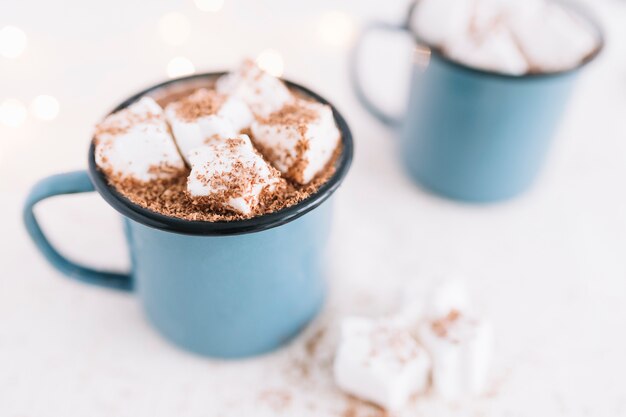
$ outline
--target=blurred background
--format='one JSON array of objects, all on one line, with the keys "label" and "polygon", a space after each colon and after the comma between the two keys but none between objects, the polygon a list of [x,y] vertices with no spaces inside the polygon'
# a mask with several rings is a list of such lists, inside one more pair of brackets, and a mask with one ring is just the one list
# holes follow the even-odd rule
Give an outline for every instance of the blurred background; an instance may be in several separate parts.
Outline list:
[{"label": "blurred background", "polygon": [[[164,344],[145,324],[133,297],[82,286],[61,278],[36,253],[20,223],[20,209],[28,188],[42,176],[86,167],[87,149],[94,124],[120,101],[147,86],[188,73],[230,69],[245,57],[254,57],[266,70],[310,87],[334,103],[346,117],[356,140],[355,166],[338,196],[331,270],[332,294],[324,318],[350,313],[376,314],[390,311],[407,281],[425,289],[432,275],[459,270],[467,278],[476,301],[495,322],[498,338],[494,395],[461,409],[426,400],[417,411],[433,415],[532,415],[609,416],[626,415],[626,337],[622,329],[626,328],[626,44],[626,3],[622,0],[587,0],[604,27],[608,41],[603,55],[581,76],[544,172],[532,191],[509,203],[482,207],[462,205],[434,197],[405,179],[394,155],[394,134],[369,117],[357,102],[348,83],[347,54],[362,25],[371,20],[402,21],[409,1],[341,0],[172,0],[91,2],[75,0],[59,2],[0,0],[0,216],[3,226],[0,249],[0,416],[72,415],[276,415],[276,409],[255,403],[259,386],[291,387],[275,370],[287,367],[289,351],[239,364],[214,363],[186,355]],[[128,261],[116,213],[93,194],[42,203],[39,214],[51,237],[70,257],[94,265],[124,270]],[[401,114],[405,102],[413,42],[402,35],[383,34],[369,42],[363,57],[363,79],[380,105]],[[322,388],[293,388],[295,409],[284,411],[285,415],[344,415],[344,405],[329,383]],[[310,403],[319,404],[315,410],[303,406]]]},{"label": "blurred background", "polygon": [[[45,2],[3,3],[0,67],[3,81],[0,113],[2,176],[1,190],[21,189],[47,173],[84,166],[86,146],[94,123],[123,98],[140,89],[168,78],[195,72],[229,69],[246,57],[256,58],[272,71],[309,85],[345,107],[354,105],[347,82],[346,53],[362,22],[374,17],[393,21],[401,19],[408,2],[315,1],[293,2],[282,0],[253,1],[235,0],[157,1],[148,2],[95,2],[69,1],[61,5]],[[384,90],[391,90],[399,72],[408,74],[411,42],[400,37],[405,50],[388,56],[393,61],[392,72],[384,71]],[[397,105],[403,103],[402,92],[395,89]],[[24,171],[7,182],[6,173]],[[23,169],[25,161],[31,161],[27,170]]]}]

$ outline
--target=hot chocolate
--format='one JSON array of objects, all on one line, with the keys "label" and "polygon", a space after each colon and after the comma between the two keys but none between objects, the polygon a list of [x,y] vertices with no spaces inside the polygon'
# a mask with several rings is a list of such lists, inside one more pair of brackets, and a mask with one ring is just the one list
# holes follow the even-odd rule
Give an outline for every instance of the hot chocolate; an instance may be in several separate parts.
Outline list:
[{"label": "hot chocolate", "polygon": [[434,47],[438,48],[449,58],[475,68],[514,75],[557,72],[576,67],[595,52],[600,44],[599,36],[590,25],[572,10],[556,1],[544,0],[420,0],[415,11],[412,24],[419,38]]},{"label": "hot chocolate", "polygon": [[334,174],[336,161],[341,152],[340,133],[335,124],[331,108],[291,90],[280,80],[262,71],[251,61],[246,61],[238,70],[221,77],[213,83],[162,97],[144,97],[122,110],[109,116],[97,126],[94,138],[97,165],[105,174],[110,185],[134,203],[165,215],[189,220],[226,221],[244,219],[271,213],[298,203],[314,193]]}]

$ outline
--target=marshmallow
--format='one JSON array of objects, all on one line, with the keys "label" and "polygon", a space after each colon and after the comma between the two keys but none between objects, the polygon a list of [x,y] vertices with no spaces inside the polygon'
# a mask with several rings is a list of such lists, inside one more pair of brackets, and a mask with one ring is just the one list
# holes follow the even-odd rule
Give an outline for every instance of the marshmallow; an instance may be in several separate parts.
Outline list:
[{"label": "marshmallow", "polygon": [[251,111],[244,102],[236,97],[227,97],[212,91],[203,88],[180,100],[169,104],[165,109],[165,114],[182,155],[188,163],[188,154],[191,150],[216,138],[222,139],[236,137],[241,129],[248,127],[253,118]]},{"label": "marshmallow", "polygon": [[427,353],[419,345],[407,330],[405,322],[394,318],[373,320],[362,318],[345,318],[342,324],[340,345],[334,363],[334,374],[337,385],[346,392],[379,405],[389,410],[396,410],[402,407],[413,394],[424,391],[427,385],[430,365]]},{"label": "marshmallow", "polygon": [[444,50],[447,56],[452,59],[472,67],[497,72],[502,72],[513,75],[521,75],[528,72],[529,66],[525,57],[519,49],[515,40],[507,28],[499,25],[487,35],[482,37],[478,37],[466,34],[460,35],[456,38],[448,40],[444,46]]},{"label": "marshmallow", "polygon": [[278,181],[279,174],[257,153],[247,135],[240,135],[235,138],[213,141],[194,149],[187,155],[191,166],[191,172],[188,179],[187,190],[190,196],[198,202],[234,211],[247,216],[258,204],[262,193],[273,191]]},{"label": "marshmallow", "polygon": [[544,0],[419,0],[413,20],[418,37],[430,44],[443,50],[447,56],[472,67],[515,75],[527,73],[531,71],[544,72],[551,72],[575,67],[598,46],[598,38],[591,27],[561,5]]},{"label": "marshmallow", "polygon": [[425,291],[423,286],[412,281],[401,289],[398,300],[399,310],[396,315],[402,318],[413,327],[418,322],[425,317],[435,318],[446,315],[452,309],[467,311],[470,309],[470,301],[466,288],[461,280],[455,275],[441,275],[438,280],[439,284]]},{"label": "marshmallow", "polygon": [[471,304],[465,287],[460,280],[447,279],[431,290],[422,313],[422,317],[417,326],[418,339],[430,354],[432,362],[432,379],[434,392],[447,399],[456,399],[471,395],[481,394],[487,382],[493,347],[493,333],[490,323],[477,318],[470,312]]},{"label": "marshmallow", "polygon": [[576,16],[556,4],[549,4],[540,9],[531,10],[521,13],[511,14],[510,25],[520,47],[527,57],[531,66],[541,71],[557,71],[575,67],[591,54],[598,44],[597,36],[588,25]]},{"label": "marshmallow", "polygon": [[227,95],[241,99],[251,108],[254,114],[261,117],[267,117],[272,113],[279,110],[293,99],[293,97],[289,90],[281,80],[263,71],[252,60],[245,60],[238,70],[227,74],[219,78],[216,83],[216,89],[218,93]]},{"label": "marshmallow", "polygon": [[434,46],[442,46],[448,37],[454,37],[465,32],[469,24],[469,20],[472,12],[471,2],[464,0],[420,0],[412,17],[414,26],[420,39]]},{"label": "marshmallow", "polygon": [[301,99],[294,99],[293,103],[285,106],[279,111],[272,114],[267,119],[260,119],[252,123],[251,129],[255,143],[261,150],[272,164],[286,176],[301,184],[305,184],[311,181],[325,166],[330,160],[340,140],[340,133],[336,126],[331,108],[326,105]]},{"label": "marshmallow", "polygon": [[491,325],[485,321],[478,319],[458,310],[450,310],[447,315],[434,319],[428,319],[421,322],[418,328],[419,340],[430,354],[432,362],[432,379],[434,392],[447,399],[456,399],[471,395],[479,395],[484,391],[488,378],[489,370],[493,348],[493,333]]},{"label": "marshmallow", "polygon": [[461,280],[453,277],[447,277],[436,286],[432,288],[428,294],[423,313],[426,317],[434,319],[440,317],[446,316],[451,310],[466,311],[471,310],[470,301],[467,289]]},{"label": "marshmallow", "polygon": [[161,107],[152,98],[144,97],[124,109],[109,116],[96,127],[95,138],[95,157],[97,165],[110,175],[117,175],[123,178],[129,178],[144,182],[161,178],[169,178],[174,176],[184,169],[184,163],[171,136]]}]

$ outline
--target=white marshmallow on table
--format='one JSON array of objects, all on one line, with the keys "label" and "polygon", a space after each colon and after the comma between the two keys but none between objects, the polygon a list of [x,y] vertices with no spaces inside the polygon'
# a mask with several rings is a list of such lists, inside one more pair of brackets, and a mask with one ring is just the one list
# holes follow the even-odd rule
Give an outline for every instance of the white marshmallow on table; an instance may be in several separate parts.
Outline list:
[{"label": "white marshmallow on table", "polygon": [[417,330],[419,340],[429,353],[432,361],[432,379],[434,392],[447,399],[456,399],[471,395],[477,395],[483,392],[488,381],[490,364],[493,351],[493,329],[487,321],[478,318],[470,312],[469,298],[461,281],[448,280],[436,287],[430,294]]},{"label": "white marshmallow on table", "polygon": [[279,179],[278,174],[256,151],[247,135],[240,135],[235,138],[214,141],[196,148],[189,153],[188,157],[191,167],[191,172],[188,178],[187,191],[192,198],[200,201],[205,200],[211,204],[216,204],[244,215],[249,214],[258,205],[261,194],[267,191],[273,191]]},{"label": "white marshmallow on table", "polygon": [[268,119],[260,119],[252,123],[251,129],[255,143],[263,150],[267,159],[286,176],[301,184],[307,184],[327,165],[340,141],[340,132],[336,126],[331,107],[323,104],[302,99],[294,99],[293,103],[284,107],[282,111],[272,114]]},{"label": "white marshmallow on table", "polygon": [[399,294],[398,301],[400,307],[396,316],[401,316],[412,328],[424,315],[433,316],[437,316],[446,315],[451,309],[468,310],[470,306],[469,296],[466,288],[460,275],[452,273],[446,273],[444,274],[438,274],[436,279],[437,285],[425,289],[422,283],[412,280],[402,287]]},{"label": "white marshmallow on table", "polygon": [[344,319],[341,327],[341,339],[334,364],[334,375],[337,385],[346,392],[390,410],[396,410],[402,407],[414,393],[423,392],[427,387],[430,362],[427,354],[410,334],[404,321],[392,318],[379,319],[375,320],[354,317]]},{"label": "white marshmallow on table", "polygon": [[[249,126],[253,119],[253,115],[247,105],[241,100],[235,97],[227,97],[203,88],[182,99],[167,105],[165,111],[166,117],[171,127],[177,144],[184,158],[188,161],[188,153],[193,149],[215,138],[230,138],[235,137],[239,134],[240,130]],[[191,108],[191,114],[185,114]]]},{"label": "white marshmallow on table", "polygon": [[152,98],[144,97],[124,109],[109,116],[96,127],[95,140],[95,157],[97,165],[109,174],[145,182],[156,179],[172,177],[184,169],[184,163],[177,149],[169,130],[161,107]]},{"label": "white marshmallow on table", "polygon": [[557,4],[546,4],[544,7],[517,13],[511,13],[509,20],[511,29],[520,47],[528,58],[530,65],[537,70],[546,72],[564,70],[576,67],[597,48],[599,40],[592,27],[577,16]]},{"label": "white marshmallow on table", "polygon": [[493,330],[489,323],[457,310],[452,310],[445,316],[421,322],[418,329],[419,340],[430,354],[432,363],[432,379],[434,392],[447,399],[456,399],[471,395],[478,395],[484,392],[488,379],[493,347]]},{"label": "white marshmallow on table", "polygon": [[293,99],[291,92],[281,80],[269,74],[262,70],[251,60],[245,60],[237,70],[224,75],[217,80],[216,85],[216,89],[218,93],[223,94],[243,100],[250,108],[256,116],[267,117],[272,113],[279,110]]}]

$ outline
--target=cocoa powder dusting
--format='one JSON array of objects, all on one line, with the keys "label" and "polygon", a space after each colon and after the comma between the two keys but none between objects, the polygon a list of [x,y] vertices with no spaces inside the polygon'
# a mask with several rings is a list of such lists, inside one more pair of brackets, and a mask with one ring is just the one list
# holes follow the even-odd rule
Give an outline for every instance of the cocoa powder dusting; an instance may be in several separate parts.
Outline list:
[{"label": "cocoa powder dusting", "polygon": [[225,96],[222,95],[213,90],[201,89],[188,96],[182,98],[174,104],[176,109],[176,114],[185,121],[192,121],[204,116],[212,115],[218,112],[225,100]]},{"label": "cocoa powder dusting", "polygon": [[117,113],[111,117],[98,124],[95,128],[94,134],[96,143],[97,145],[102,136],[114,136],[123,134],[129,131],[134,126],[141,124],[160,124],[165,120],[163,115],[150,112],[138,114],[125,109]]},{"label": "cocoa powder dusting", "polygon": [[341,415],[341,417],[392,417],[392,414],[386,410],[375,404],[367,401],[362,400],[353,396],[348,396],[347,402],[346,406]]},{"label": "cocoa powder dusting", "polygon": [[272,125],[276,125],[295,126],[300,127],[315,120],[318,116],[316,111],[308,107],[295,103],[287,104],[281,109],[271,114],[262,122]]},{"label": "cocoa powder dusting", "polygon": [[241,220],[275,212],[299,203],[315,193],[326,182],[333,176],[336,170],[335,166],[343,148],[339,144],[328,164],[312,181],[304,186],[286,179],[281,179],[274,192],[268,192],[262,193],[258,204],[250,214],[244,215],[230,211],[214,201],[208,200],[192,201],[187,192],[187,178],[190,172],[188,168],[178,172],[171,178],[153,180],[145,183],[126,177],[121,177],[108,172],[104,172],[110,185],[135,204],[152,211],[171,217],[194,221],[205,221],[212,222]]},{"label": "cocoa powder dusting", "polygon": [[452,309],[446,316],[440,319],[433,321],[431,325],[433,332],[438,336],[442,338],[446,337],[448,333],[449,326],[457,320],[460,316],[460,312],[456,309]]}]

